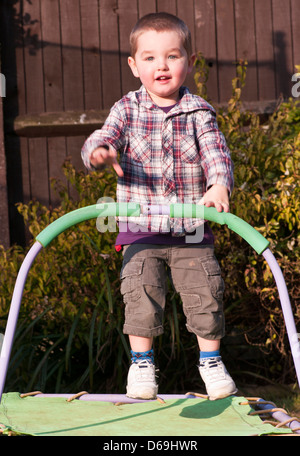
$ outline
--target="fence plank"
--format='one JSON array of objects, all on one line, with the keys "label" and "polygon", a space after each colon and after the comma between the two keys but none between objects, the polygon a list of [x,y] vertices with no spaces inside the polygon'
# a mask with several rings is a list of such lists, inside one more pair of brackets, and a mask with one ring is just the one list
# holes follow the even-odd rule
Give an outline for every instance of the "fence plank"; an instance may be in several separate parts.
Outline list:
[{"label": "fence plank", "polygon": [[[19,3],[15,5],[14,16],[9,15],[13,12],[6,8],[5,11],[5,21],[9,28],[7,32],[7,36],[13,36],[16,40],[5,40],[6,44],[5,48],[10,56],[7,60],[6,65],[8,73],[7,82],[8,88],[6,108],[6,115],[9,119],[5,119],[10,123],[17,114],[24,115],[27,113],[26,77],[25,66],[25,57],[24,48],[25,44],[21,27],[23,23],[23,14],[22,5]],[[5,136],[8,173],[8,189],[10,208],[10,221],[13,226],[18,225],[19,216],[15,207],[15,203],[23,199],[24,202],[28,202],[31,197],[30,174],[28,150],[28,140],[22,138],[18,139],[10,135]],[[27,40],[32,34],[30,28],[27,32]],[[35,20],[31,18],[28,20]],[[14,241],[12,236],[12,243]]]},{"label": "fence plank", "polygon": [[47,139],[47,144],[49,160],[49,191],[50,195],[49,202],[53,208],[60,204],[60,199],[58,194],[55,190],[51,184],[51,179],[53,178],[60,181],[67,186],[67,181],[63,172],[62,168],[66,158],[66,137],[51,137]]},{"label": "fence plank", "polygon": [[67,110],[84,109],[83,94],[82,54],[81,44],[80,9],[79,0],[65,0],[60,3],[61,34],[62,48],[62,64],[63,76],[64,98],[64,109]]},{"label": "fence plank", "polygon": [[146,0],[148,1],[142,0],[138,0],[138,8],[139,18],[144,16],[144,15],[156,12],[156,0]]},{"label": "fence plank", "polygon": [[[24,63],[26,87],[26,111],[31,114],[45,111],[43,64],[41,30],[41,14],[39,2],[26,2],[23,4],[24,36]],[[45,204],[49,204],[48,167],[47,146],[47,142],[45,138],[37,139],[28,139],[28,145],[30,172],[30,182],[31,198],[37,198]]]},{"label": "fence plank", "polygon": [[41,26],[42,40],[44,81],[45,89],[45,111],[59,111],[63,110],[63,87],[62,64],[61,42],[60,35],[59,0],[43,0],[41,3]]},{"label": "fence plank", "polygon": [[[82,110],[84,113],[84,93],[83,82],[82,59],[81,34],[81,28],[80,17],[81,13],[79,0],[64,0],[60,5],[61,35],[62,44],[63,68],[64,105],[65,111],[76,110]],[[80,154],[80,148],[84,138],[77,137],[75,138],[67,138],[66,142],[67,148],[66,154],[70,157],[73,165],[78,167],[79,163],[78,157]]]},{"label": "fence plank", "polygon": [[276,98],[275,69],[273,39],[272,8],[271,4],[272,0],[266,0],[262,2],[259,0],[255,0],[254,9],[255,7],[255,18],[256,40],[257,59],[258,83],[258,100],[271,100]]},{"label": "fence plank", "polygon": [[98,0],[81,0],[80,3],[81,25],[82,45],[83,58],[82,62],[84,79],[84,105],[85,109],[102,109],[101,65],[100,54],[100,39],[99,28],[98,5]]},{"label": "fence plank", "polygon": [[257,62],[256,51],[255,34],[254,11],[254,7],[253,0],[235,0],[235,13],[236,35],[236,55],[238,60],[242,59],[248,61],[246,81],[242,94],[242,99],[249,101],[258,98],[257,75]]},{"label": "fence plank", "polygon": [[216,0],[216,22],[217,28],[216,33],[217,37],[218,73],[219,103],[229,99],[232,93],[231,84],[232,79],[235,77],[236,73],[234,64],[236,60],[235,43],[235,29],[234,18],[233,1],[229,0],[225,2],[222,0]]},{"label": "fence plank", "polygon": [[176,6],[177,1],[169,0],[157,0],[157,11],[160,12],[167,12],[176,15],[177,13],[177,4]]},{"label": "fence plank", "polygon": [[[190,30],[192,39],[193,51],[195,51],[195,37],[194,6],[194,0],[186,0],[185,2],[177,1],[177,15],[186,23]],[[189,88],[191,92],[195,93],[196,88],[194,82],[194,72],[187,76],[185,84]]]},{"label": "fence plank", "polygon": [[119,57],[118,19],[118,16],[116,11],[117,5],[115,0],[101,0],[100,5],[100,36],[101,48],[102,72],[103,108],[110,108],[114,102],[115,102],[122,96],[121,87],[121,79]]},{"label": "fence plank", "polygon": [[293,44],[292,48],[293,52],[293,73],[295,73],[296,72],[295,65],[300,65],[300,28],[299,24],[300,12],[300,4],[298,0],[291,0],[291,12],[292,34],[292,40]]},{"label": "fence plank", "polygon": [[[81,136],[77,136],[79,137],[67,137],[66,140],[68,155],[70,157],[72,165],[74,166],[76,170],[80,171],[80,170],[84,171],[85,170],[81,157],[80,152],[85,139],[85,137]],[[70,187],[70,196],[76,200],[78,197],[76,189],[74,187]],[[91,202],[91,204],[96,203],[96,200],[95,202]]]},{"label": "fence plank", "polygon": [[30,173],[31,180],[30,178],[31,199],[35,199],[39,200],[42,204],[49,205],[49,186],[48,165],[47,146],[47,142],[46,138],[30,138],[28,141],[29,161]]},{"label": "fence plank", "polygon": [[209,99],[219,102],[218,75],[217,52],[216,36],[215,17],[215,11],[214,0],[200,0],[196,2],[195,9],[195,50],[201,52],[205,58],[207,63],[209,66],[209,78],[207,82],[207,90]]},{"label": "fence plank", "polygon": [[[25,99],[24,95],[25,91],[24,77],[23,52],[21,48],[22,42],[20,5],[16,4],[13,6],[9,0],[3,0],[0,4],[0,29],[1,51],[1,67],[6,79],[6,98],[2,100],[3,103],[4,129],[11,127],[12,121],[18,110],[25,114]],[[13,243],[20,239],[24,242],[24,232],[14,228],[19,224],[21,218],[16,208],[16,201],[21,201],[23,196],[22,185],[22,172],[20,154],[20,139],[12,135],[5,135],[4,140],[6,160],[8,205],[7,222],[9,222],[10,232],[10,242]],[[23,95],[23,103],[18,100],[18,95]],[[2,124],[0,124],[0,129],[2,129]],[[29,178],[26,182],[29,183]]]},{"label": "fence plank", "polygon": [[293,71],[292,44],[291,25],[291,18],[290,3],[279,0],[272,0],[273,33],[274,44],[275,48],[275,63],[276,85],[276,94],[278,98],[281,94],[286,97],[291,96],[291,87],[292,89],[291,78]]},{"label": "fence plank", "polygon": [[[45,112],[62,111],[64,107],[63,100],[63,87],[62,62],[59,5],[59,0],[42,0],[41,5],[42,41],[43,57],[43,63],[45,87]],[[49,204],[54,205],[58,204],[58,197],[50,186],[50,177],[56,177],[61,180],[66,181],[62,171],[62,165],[66,157],[66,146],[65,139],[59,138],[47,138],[46,142],[47,150],[47,161],[44,165],[48,170],[48,174]]]},{"label": "fence plank", "polygon": [[41,32],[40,9],[39,2],[25,2],[23,5],[23,14],[24,46],[24,66],[26,86],[26,107],[27,113],[37,113],[45,110],[44,97],[44,84],[43,65],[41,43]]},{"label": "fence plank", "polygon": [[120,58],[121,76],[121,80],[122,94],[126,94],[131,90],[137,89],[141,84],[139,79],[134,77],[128,65],[128,57],[130,53],[129,38],[130,33],[138,18],[137,7],[131,0],[119,0],[118,3],[119,32],[120,42]]}]

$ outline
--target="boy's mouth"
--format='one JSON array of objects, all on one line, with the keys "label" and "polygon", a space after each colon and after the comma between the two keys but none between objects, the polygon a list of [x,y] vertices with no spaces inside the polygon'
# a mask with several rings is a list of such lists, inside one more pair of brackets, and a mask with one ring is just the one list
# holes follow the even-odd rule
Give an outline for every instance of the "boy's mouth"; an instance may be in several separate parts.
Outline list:
[{"label": "boy's mouth", "polygon": [[160,76],[155,79],[159,81],[169,80],[171,78],[168,76]]}]

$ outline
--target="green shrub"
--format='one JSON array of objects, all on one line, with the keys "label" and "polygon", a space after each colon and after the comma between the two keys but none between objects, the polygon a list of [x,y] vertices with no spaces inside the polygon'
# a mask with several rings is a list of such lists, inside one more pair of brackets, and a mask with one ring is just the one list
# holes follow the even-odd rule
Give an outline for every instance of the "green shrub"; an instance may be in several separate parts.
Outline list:
[{"label": "green shrub", "polygon": [[[6,390],[26,391],[39,389],[45,392],[76,392],[83,389],[93,392],[124,392],[129,358],[128,340],[122,335],[123,305],[119,290],[119,275],[122,258],[114,249],[115,234],[110,232],[100,234],[96,227],[96,220],[92,220],[74,227],[61,234],[39,254],[32,266],[26,283],[7,381]],[[270,241],[270,246],[284,274],[291,300],[296,323],[300,321],[299,287],[299,192],[300,112],[298,104],[292,100],[280,104],[272,116],[264,124],[255,113],[244,110],[241,97],[247,66],[241,61],[237,66],[237,75],[232,84],[233,92],[226,109],[218,112],[218,123],[226,137],[235,166],[235,187],[231,200],[231,211],[252,225]],[[289,383],[296,381],[278,294],[272,274],[262,256],[255,253],[247,243],[225,227],[213,226],[216,239],[216,252],[221,265],[226,285],[225,306],[227,333],[222,345],[223,358],[239,384],[255,381]],[[198,352],[196,338],[187,332],[179,298],[169,289],[164,323],[165,333],[155,340],[155,351],[158,364],[161,392],[182,392],[203,388],[196,367]],[[105,196],[115,198],[116,178],[114,172],[90,173],[76,172],[71,163],[66,162],[64,169],[69,184],[52,181],[62,200],[59,207],[50,209],[35,201],[19,205],[19,210],[33,238],[44,228],[60,216],[77,208],[96,203],[99,198]],[[28,249],[15,246],[6,251],[1,247],[0,254],[1,275],[0,284],[0,332],[4,330],[17,273]],[[196,81],[200,95],[207,97],[206,82],[208,75],[207,65],[200,55],[196,63]],[[78,198],[70,198],[68,189],[70,185],[76,190]]]}]

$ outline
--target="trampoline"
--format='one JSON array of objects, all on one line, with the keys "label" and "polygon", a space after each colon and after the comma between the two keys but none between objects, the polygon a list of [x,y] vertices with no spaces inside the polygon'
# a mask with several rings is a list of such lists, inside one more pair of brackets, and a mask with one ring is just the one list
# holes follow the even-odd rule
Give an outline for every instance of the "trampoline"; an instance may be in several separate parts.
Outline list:
[{"label": "trampoline", "polygon": [[[284,433],[300,434],[300,423],[298,417],[290,417],[283,409],[277,409],[275,405],[258,398],[246,398],[233,396],[213,402],[192,392],[185,395],[160,395],[156,401],[146,401],[131,400],[124,395],[95,395],[84,392],[77,395],[49,395],[38,392],[33,394],[3,393],[25,283],[32,264],[39,252],[61,233],[74,225],[94,218],[113,216],[137,217],[149,214],[166,215],[172,218],[196,218],[215,222],[224,225],[242,237],[258,254],[262,254],[271,269],[277,286],[297,379],[300,387],[300,345],[287,289],[281,269],[269,248],[269,242],[256,230],[246,222],[233,214],[217,211],[216,209],[194,204],[148,205],[143,206],[135,203],[102,203],[81,208],[64,215],[45,228],[36,238],[22,264],[16,280],[0,356],[0,431],[31,435],[48,436],[52,435],[161,436],[238,435],[258,435]],[[261,416],[269,416],[276,420],[275,424],[269,420],[262,421]]]},{"label": "trampoline", "polygon": [[[21,395],[17,393],[4,393],[0,407],[0,421],[4,432],[8,433],[12,431],[19,434],[34,436],[104,436],[132,437],[142,436],[144,440],[150,442],[149,438],[158,436],[165,437],[186,437],[213,436],[258,436],[274,434],[295,435],[300,425],[296,418],[289,418],[283,410],[274,408],[272,404],[267,403],[273,410],[272,414],[279,413],[285,414],[284,419],[293,428],[282,427],[280,423],[275,426],[268,421],[261,421],[260,412],[265,413],[262,409],[257,411],[253,410],[253,402],[245,398],[233,396],[215,401],[189,393],[185,395],[159,395],[157,400],[145,401],[128,399],[125,395],[118,394],[108,395],[95,395],[84,392],[73,396],[69,394],[61,395],[43,394],[35,391],[32,395]],[[186,445],[192,440],[186,439]],[[188,450],[193,448],[181,448]]]}]

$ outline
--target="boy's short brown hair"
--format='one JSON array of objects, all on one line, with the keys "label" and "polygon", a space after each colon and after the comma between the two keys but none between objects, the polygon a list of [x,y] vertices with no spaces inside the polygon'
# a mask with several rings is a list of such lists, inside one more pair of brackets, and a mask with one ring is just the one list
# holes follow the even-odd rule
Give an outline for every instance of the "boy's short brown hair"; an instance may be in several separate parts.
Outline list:
[{"label": "boy's short brown hair", "polygon": [[191,35],[189,30],[185,22],[170,13],[161,12],[159,13],[151,13],[144,16],[140,18],[132,30],[130,37],[130,44],[131,56],[134,57],[136,53],[137,49],[137,41],[140,34],[147,30],[154,30],[158,32],[171,31],[169,30],[177,31],[181,36],[183,45],[189,57],[191,56],[192,52]]}]

